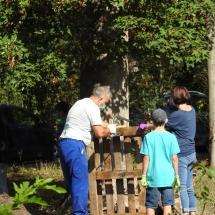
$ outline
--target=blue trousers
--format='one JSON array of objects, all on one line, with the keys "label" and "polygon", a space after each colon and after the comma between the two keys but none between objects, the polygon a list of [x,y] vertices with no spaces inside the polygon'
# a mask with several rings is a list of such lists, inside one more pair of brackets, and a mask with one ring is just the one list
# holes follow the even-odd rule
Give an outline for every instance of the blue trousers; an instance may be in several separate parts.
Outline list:
[{"label": "blue trousers", "polygon": [[86,151],[86,147],[83,141],[71,139],[70,138],[61,139],[58,145],[58,151],[63,173],[66,181],[68,183],[71,196],[72,207],[72,211],[71,215],[88,215],[88,191],[89,187],[88,176],[88,161]]}]

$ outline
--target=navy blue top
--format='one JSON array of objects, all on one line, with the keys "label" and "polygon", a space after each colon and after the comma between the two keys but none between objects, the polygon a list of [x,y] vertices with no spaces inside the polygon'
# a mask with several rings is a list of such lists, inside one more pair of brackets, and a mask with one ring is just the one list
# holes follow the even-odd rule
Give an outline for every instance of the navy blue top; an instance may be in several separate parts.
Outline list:
[{"label": "navy blue top", "polygon": [[180,151],[178,155],[178,157],[184,157],[191,154],[195,152],[195,139],[194,141],[196,130],[196,113],[194,108],[192,107],[191,111],[177,110],[171,113],[168,117],[168,122],[165,127],[169,127],[171,130],[170,132],[174,134],[177,138],[180,149]]}]

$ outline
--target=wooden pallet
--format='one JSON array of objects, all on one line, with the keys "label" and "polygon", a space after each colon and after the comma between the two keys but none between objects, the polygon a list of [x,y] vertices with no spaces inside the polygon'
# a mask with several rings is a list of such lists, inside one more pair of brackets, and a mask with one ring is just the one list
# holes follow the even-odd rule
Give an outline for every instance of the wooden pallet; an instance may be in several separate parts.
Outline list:
[{"label": "wooden pallet", "polygon": [[[140,153],[140,150],[142,139],[139,133],[134,130],[138,128],[131,128],[129,132],[128,128],[117,131],[127,136],[118,136],[111,138],[99,139],[95,138],[93,143],[88,147],[89,165],[89,179],[90,187],[89,191],[90,207],[90,212],[92,215],[103,214],[126,214],[130,215],[139,214],[145,215],[146,210],[144,205],[145,203],[145,189],[141,186],[140,181],[142,173],[142,157]],[[130,135],[133,137],[126,137]]]},{"label": "wooden pallet", "polygon": [[[122,128],[117,128],[117,136],[113,138],[105,138],[101,139],[95,138],[93,142],[87,147],[87,151],[89,160],[89,199],[90,215],[99,215],[106,214],[111,215],[115,214],[126,215],[146,215],[145,200],[145,189],[141,186],[140,181],[142,174],[142,155],[140,154],[140,150],[142,142],[142,137],[150,131],[141,132],[137,127],[126,127]],[[174,215],[180,214],[178,204],[176,204],[174,208]],[[156,211],[156,215],[162,214],[162,207],[160,206]]]}]

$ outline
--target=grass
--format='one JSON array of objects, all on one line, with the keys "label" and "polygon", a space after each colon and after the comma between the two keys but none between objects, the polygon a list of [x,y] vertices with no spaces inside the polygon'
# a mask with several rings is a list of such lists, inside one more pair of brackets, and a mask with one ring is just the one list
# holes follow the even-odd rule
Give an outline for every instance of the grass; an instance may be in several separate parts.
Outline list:
[{"label": "grass", "polygon": [[[7,177],[9,192],[10,196],[14,196],[15,194],[12,182],[19,184],[24,181],[28,181],[32,184],[35,180],[36,176],[43,178],[53,178],[54,180],[53,184],[55,184],[58,186],[64,187],[64,181],[62,172],[59,160],[52,162],[41,161],[31,162],[27,162],[23,164],[14,164],[9,167],[8,174],[8,179]],[[33,215],[39,214],[42,215],[69,215],[71,211],[71,204],[70,199],[65,200],[65,194],[59,194],[53,191],[45,190],[40,190],[35,194],[46,201],[50,206],[44,207],[34,204],[29,205],[25,205],[26,209]],[[198,211],[197,215],[215,215],[215,198],[214,200],[215,192],[215,167],[212,180],[207,175],[203,175],[200,181],[197,181],[195,176],[194,179],[194,186],[195,190],[204,190],[205,185],[209,190],[209,196],[211,197],[212,201],[202,199],[202,201],[198,196]]]},{"label": "grass", "polygon": [[[32,184],[35,180],[36,176],[43,178],[53,178],[54,180],[53,184],[59,186],[64,187],[64,180],[59,160],[52,162],[41,161],[31,162],[27,162],[23,164],[14,164],[9,167],[7,178],[8,183],[9,195],[14,196],[15,194],[12,182],[19,184],[24,181],[28,181]],[[71,205],[70,200],[62,202],[65,198],[65,194],[59,194],[53,191],[49,190],[40,190],[35,194],[40,197],[47,202],[51,206],[45,207],[35,204],[24,205],[26,208],[32,215],[37,214],[46,215],[44,214],[61,215],[69,215],[71,211]]]}]

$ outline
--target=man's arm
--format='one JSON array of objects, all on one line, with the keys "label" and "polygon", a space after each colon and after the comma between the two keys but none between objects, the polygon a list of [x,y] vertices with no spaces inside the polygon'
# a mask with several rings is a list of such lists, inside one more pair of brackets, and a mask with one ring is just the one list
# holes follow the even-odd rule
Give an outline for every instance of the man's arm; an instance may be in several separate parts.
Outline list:
[{"label": "man's arm", "polygon": [[178,176],[178,156],[177,155],[173,155],[172,158],[173,166],[175,171],[175,175]]},{"label": "man's arm", "polygon": [[109,124],[110,123],[106,122],[102,121],[102,125],[103,127],[107,127]]},{"label": "man's arm", "polygon": [[142,175],[146,175],[148,168],[149,161],[149,157],[150,156],[144,155],[143,160],[142,173]]},{"label": "man's arm", "polygon": [[110,129],[107,127],[106,127],[99,125],[95,125],[93,126],[93,130],[95,134],[95,135],[97,138],[101,138],[105,137],[110,136]]}]

